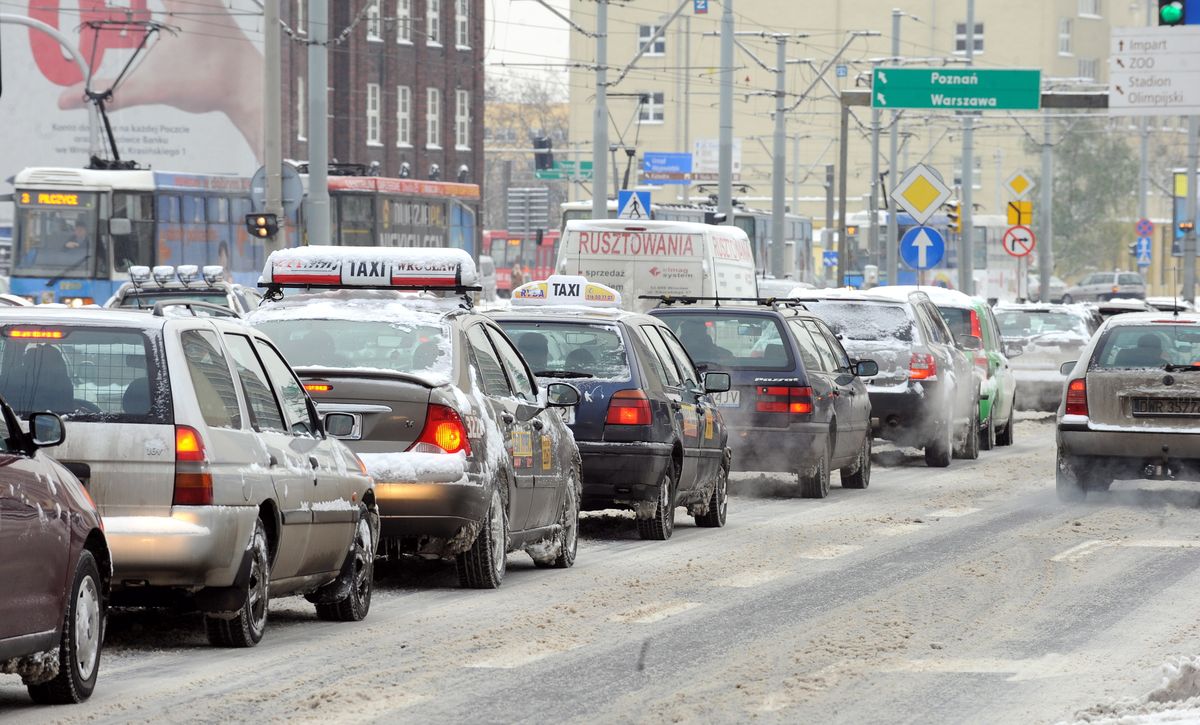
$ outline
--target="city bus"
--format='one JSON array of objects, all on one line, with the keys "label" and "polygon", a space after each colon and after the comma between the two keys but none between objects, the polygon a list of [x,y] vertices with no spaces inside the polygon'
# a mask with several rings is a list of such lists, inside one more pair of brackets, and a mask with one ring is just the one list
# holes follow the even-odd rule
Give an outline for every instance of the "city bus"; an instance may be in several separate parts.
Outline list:
[{"label": "city bus", "polygon": [[[244,218],[253,211],[249,178],[231,175],[179,173],[145,170],[101,170],[58,168],[28,168],[15,177],[11,292],[41,303],[103,304],[126,279],[130,265],[222,265],[230,281],[255,286],[264,261],[263,241],[249,237]],[[478,185],[376,177],[332,176],[329,180],[332,240],[311,240],[314,244],[459,247],[478,257],[476,223],[481,199]],[[305,245],[303,205],[280,220],[280,236],[287,247]],[[307,174],[300,179],[307,190]]]},{"label": "city bus", "polygon": [[518,269],[523,282],[545,279],[552,274],[561,235],[558,230],[548,230],[531,238],[509,235],[505,230],[487,230],[482,233],[481,253],[490,255],[495,261],[497,292],[501,297],[508,297],[515,286],[513,282],[513,269]]}]

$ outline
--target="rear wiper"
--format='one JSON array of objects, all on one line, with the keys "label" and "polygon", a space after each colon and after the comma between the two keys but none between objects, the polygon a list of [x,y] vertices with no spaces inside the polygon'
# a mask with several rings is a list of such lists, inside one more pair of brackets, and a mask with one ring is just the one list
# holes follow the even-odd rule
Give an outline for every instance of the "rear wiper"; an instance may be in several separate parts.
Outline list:
[{"label": "rear wiper", "polygon": [[538,371],[534,373],[536,377],[561,378],[590,378],[594,376],[592,374],[574,371]]},{"label": "rear wiper", "polygon": [[1188,364],[1169,364],[1165,365],[1165,370],[1169,372],[1188,371],[1200,371],[1200,363],[1192,363]]}]

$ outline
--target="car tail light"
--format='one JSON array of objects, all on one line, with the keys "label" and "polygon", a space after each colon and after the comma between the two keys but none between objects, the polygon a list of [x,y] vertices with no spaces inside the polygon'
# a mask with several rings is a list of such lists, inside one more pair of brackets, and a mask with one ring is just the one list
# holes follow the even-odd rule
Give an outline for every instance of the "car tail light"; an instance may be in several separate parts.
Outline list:
[{"label": "car tail light", "polygon": [[1116,294],[1120,291],[1118,290],[1120,289],[1118,285],[1114,284],[1111,289],[1112,294]]},{"label": "car tail light", "polygon": [[213,484],[203,440],[195,429],[185,425],[176,425],[175,472],[173,496],[173,505],[211,505],[213,501]]},{"label": "car tail light", "polygon": [[330,392],[333,388],[332,384],[325,382],[310,382],[304,384],[304,389],[311,393],[321,393]]},{"label": "car tail light", "polygon": [[409,448],[409,451],[435,453],[456,453],[461,451],[470,456],[471,451],[467,431],[459,414],[452,408],[438,404],[430,404],[427,409],[425,424],[420,435]]},{"label": "car tail light", "polygon": [[64,333],[62,330],[52,329],[10,328],[6,331],[6,335],[15,339],[63,339]]},{"label": "car tail light", "polygon": [[1069,415],[1073,415],[1088,416],[1088,408],[1085,379],[1071,380],[1067,387],[1065,413]]},{"label": "car tail light", "polygon": [[638,389],[618,391],[611,396],[606,418],[606,425],[638,425],[645,426],[652,424],[652,418],[649,401],[645,393]]},{"label": "car tail light", "polygon": [[[981,370],[985,377],[990,377],[990,362],[985,350],[980,349],[974,352],[974,362],[976,367]],[[970,317],[971,335],[976,337],[983,341],[983,333],[980,319],[977,311],[972,308],[969,312]]]},{"label": "car tail light", "polygon": [[909,372],[911,380],[923,380],[932,381],[937,379],[937,367],[936,360],[932,354],[926,353],[912,353],[910,360],[910,365]]},{"label": "car tail light", "polygon": [[756,411],[760,412],[775,413],[785,413],[795,415],[810,415],[813,411],[813,391],[811,387],[791,386],[758,386],[757,391]]}]

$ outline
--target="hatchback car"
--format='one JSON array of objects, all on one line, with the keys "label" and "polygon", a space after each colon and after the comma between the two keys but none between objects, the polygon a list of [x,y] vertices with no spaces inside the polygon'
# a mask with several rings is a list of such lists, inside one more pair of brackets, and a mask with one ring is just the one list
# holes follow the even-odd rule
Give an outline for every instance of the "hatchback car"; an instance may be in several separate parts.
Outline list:
[{"label": "hatchback car", "polygon": [[[493,321],[472,310],[469,296],[477,276],[472,259],[459,249],[383,249],[367,247],[310,247],[272,253],[262,275],[270,301],[250,316],[247,322],[279,343],[323,412],[349,415],[353,425],[333,431],[361,456],[374,478],[382,526],[381,551],[390,556],[411,555],[455,561],[461,585],[474,588],[497,588],[504,578],[508,552],[525,550],[538,566],[571,567],[576,557],[580,495],[579,452],[557,407],[570,408],[580,399],[577,389],[561,381],[541,387],[514,345]],[[282,296],[289,286],[308,290]]]},{"label": "hatchback car", "polygon": [[155,314],[94,309],[37,308],[0,312],[0,389],[23,418],[45,410],[67,416],[68,441],[56,451],[60,460],[86,484],[102,512],[113,561],[113,602],[125,605],[188,604],[203,610],[207,634],[212,644],[251,647],[263,637],[270,595],[306,594],[323,619],[358,620],[369,610],[377,523],[372,485],[355,456],[340,442],[326,437],[314,406],[279,351],[265,336],[237,322],[172,314],[186,306],[159,306]]},{"label": "hatchback car", "polygon": [[59,445],[65,440],[62,419],[50,412],[33,413],[30,422],[31,433],[25,433],[10,407],[0,399],[0,583],[0,673],[20,675],[35,702],[47,704],[79,703],[92,694],[98,675],[111,573],[111,560],[99,514],[85,489],[75,476],[41,451]]},{"label": "hatchback car", "polygon": [[[641,538],[663,540],[673,535],[675,508],[685,506],[700,527],[724,527],[728,509],[727,486],[730,458],[726,425],[708,393],[729,390],[725,374],[702,375],[668,327],[652,317],[620,310],[620,295],[612,289],[576,277],[552,276],[546,281],[527,284],[513,292],[513,311],[493,314],[498,323],[514,341],[540,380],[569,379],[581,389],[584,399],[567,419],[582,456],[583,507],[589,510],[624,508],[633,510]],[[554,295],[554,289],[577,289],[578,294]]]},{"label": "hatchback car", "polygon": [[880,372],[867,381],[874,435],[901,445],[923,448],[927,466],[948,467],[955,453],[970,459],[978,455],[977,417],[980,386],[971,360],[937,309],[923,292],[889,293],[886,286],[860,293],[821,290],[804,299],[806,307],[829,325],[850,356],[875,360]]},{"label": "hatchback car", "polygon": [[1057,417],[1057,452],[1056,487],[1059,497],[1067,502],[1081,500],[1089,490],[1106,490],[1115,479],[1173,479],[1182,476],[1193,478],[1200,474],[1200,315],[1193,313],[1171,315],[1154,313],[1123,315],[1109,319],[1086,346],[1077,360],[1062,365],[1067,381]]},{"label": "hatchback car", "polygon": [[1055,411],[1061,399],[1065,379],[1060,369],[1063,362],[1077,359],[1081,351],[1103,322],[1095,308],[1084,305],[1022,304],[1001,303],[993,310],[1006,346],[1013,350],[1020,349],[1020,356],[1013,359],[1011,363],[1016,384],[1016,405],[1019,410]]},{"label": "hatchback car", "polygon": [[1103,301],[1115,298],[1129,298],[1144,299],[1146,295],[1146,285],[1141,273],[1115,271],[1117,272],[1099,272],[1088,275],[1077,284],[1066,289],[1063,293],[1061,300],[1064,304],[1087,301]]},{"label": "hatchback car", "polygon": [[852,361],[821,318],[796,306],[778,305],[765,300],[759,306],[661,307],[650,312],[672,328],[697,363],[707,369],[728,371],[733,379],[730,391],[715,396],[732,429],[731,446],[736,464],[740,470],[783,471],[796,475],[802,497],[823,498],[829,494],[831,470],[839,470],[843,488],[867,488],[871,471],[871,404],[862,379],[879,372],[874,361]]},{"label": "hatchback car", "polygon": [[148,267],[140,266],[130,267],[130,281],[121,285],[111,299],[105,303],[105,307],[152,310],[156,303],[163,301],[193,300],[227,308],[241,316],[247,314],[258,306],[262,297],[257,290],[226,281],[223,267],[213,265],[201,268],[194,265],[181,265],[177,267],[165,266]]}]

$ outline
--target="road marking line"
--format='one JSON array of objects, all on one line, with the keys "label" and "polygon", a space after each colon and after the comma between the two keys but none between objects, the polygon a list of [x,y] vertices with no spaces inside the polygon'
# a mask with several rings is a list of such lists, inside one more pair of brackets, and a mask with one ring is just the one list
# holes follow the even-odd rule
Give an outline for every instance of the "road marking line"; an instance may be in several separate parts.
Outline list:
[{"label": "road marking line", "polygon": [[830,560],[845,555],[853,553],[864,548],[860,545],[825,545],[801,552],[798,557],[803,559],[822,560]]},{"label": "road marking line", "polygon": [[929,517],[944,518],[951,518],[964,516],[978,512],[982,509],[978,508],[964,507],[962,508],[948,508],[935,511],[928,514]]},{"label": "road marking line", "polygon": [[739,588],[751,588],[774,580],[784,576],[785,572],[770,570],[765,571],[751,572],[738,574],[713,581],[712,585],[720,587]]},{"label": "road marking line", "polygon": [[1055,555],[1051,557],[1051,561],[1063,562],[1064,561],[1077,561],[1103,548],[1113,546],[1115,542],[1102,540],[1087,540]]},{"label": "road marking line", "polygon": [[1120,546],[1135,548],[1181,548],[1185,549],[1196,548],[1200,548],[1200,541],[1194,540],[1152,539],[1147,539],[1143,540],[1129,540],[1120,542]]},{"label": "road marking line", "polygon": [[580,648],[585,643],[576,643],[565,646],[536,649],[520,648],[498,652],[484,659],[465,664],[464,667],[471,668],[494,669],[514,669],[546,658],[554,655]]},{"label": "road marking line", "polygon": [[1078,561],[1102,549],[1111,547],[1128,548],[1173,549],[1189,549],[1200,548],[1200,540],[1172,539],[1131,539],[1127,540],[1089,540],[1068,549],[1052,557],[1050,561]]},{"label": "road marking line", "polygon": [[1078,657],[1051,653],[1041,657],[1025,659],[977,658],[916,659],[903,661],[885,667],[884,672],[904,672],[958,674],[1009,674],[1005,681],[1014,682],[1068,676],[1084,670]]},{"label": "road marking line", "polygon": [[916,532],[921,530],[925,524],[913,523],[900,523],[898,524],[889,525],[874,529],[873,533],[883,536],[897,536]]},{"label": "road marking line", "polygon": [[677,602],[662,602],[645,605],[625,612],[616,614],[611,617],[610,621],[641,624],[654,623],[697,607],[702,605],[697,602]]}]

